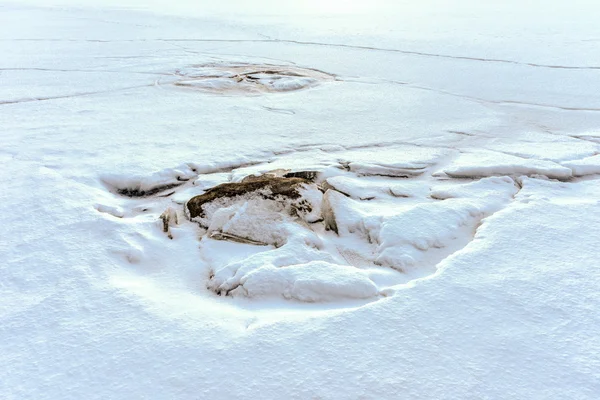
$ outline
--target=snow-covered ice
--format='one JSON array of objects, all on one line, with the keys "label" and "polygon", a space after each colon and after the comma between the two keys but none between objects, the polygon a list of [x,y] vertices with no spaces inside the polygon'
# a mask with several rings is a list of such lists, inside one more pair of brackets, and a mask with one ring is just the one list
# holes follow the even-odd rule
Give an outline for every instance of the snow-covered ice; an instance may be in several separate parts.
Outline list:
[{"label": "snow-covered ice", "polygon": [[[600,7],[592,0],[542,2],[453,0],[343,2],[336,0],[308,0],[304,2],[175,0],[127,1],[24,0],[0,2],[0,101],[1,225],[5,228],[0,248],[0,399],[260,399],[597,399],[600,395],[600,275],[598,271],[600,232],[600,63],[598,59]],[[202,217],[188,219],[187,202],[223,184],[234,184],[264,176],[307,178],[295,199],[257,191],[212,202]]]},{"label": "snow-covered ice", "polygon": [[466,178],[483,177],[505,175],[542,175],[549,178],[560,179],[569,179],[572,175],[572,169],[550,161],[537,159],[528,159],[512,155],[489,151],[470,151],[468,150],[464,152],[448,166],[441,171],[450,177],[459,178]]},{"label": "snow-covered ice", "polygon": [[594,175],[600,174],[600,154],[595,155],[578,160],[566,161],[561,164],[569,168],[573,171],[573,175],[577,176]]}]

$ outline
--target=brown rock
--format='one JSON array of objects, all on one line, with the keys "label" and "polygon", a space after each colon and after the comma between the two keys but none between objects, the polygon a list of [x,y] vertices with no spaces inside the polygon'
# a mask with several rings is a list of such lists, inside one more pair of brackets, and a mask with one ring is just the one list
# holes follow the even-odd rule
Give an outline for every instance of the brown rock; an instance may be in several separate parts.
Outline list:
[{"label": "brown rock", "polygon": [[273,198],[277,196],[281,196],[296,199],[300,197],[298,190],[300,186],[310,182],[306,179],[294,177],[288,178],[262,175],[264,176],[255,177],[239,182],[222,184],[210,189],[204,194],[191,198],[186,204],[190,218],[200,217],[204,216],[203,205],[220,198],[230,198],[258,191],[265,191],[264,198]]}]

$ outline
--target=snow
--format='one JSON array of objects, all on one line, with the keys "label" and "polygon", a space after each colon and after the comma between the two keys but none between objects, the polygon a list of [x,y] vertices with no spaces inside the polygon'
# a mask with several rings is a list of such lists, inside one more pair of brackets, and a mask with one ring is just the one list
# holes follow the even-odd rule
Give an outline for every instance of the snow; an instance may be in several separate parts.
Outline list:
[{"label": "snow", "polygon": [[549,178],[560,179],[566,179],[572,176],[571,169],[550,161],[535,159],[528,159],[501,153],[489,151],[464,152],[447,167],[440,172],[452,177],[484,177],[502,175],[542,175]]},{"label": "snow", "polygon": [[327,185],[335,190],[344,194],[354,199],[363,200],[367,199],[369,200],[390,197],[410,197],[416,192],[423,190],[423,184],[419,182],[402,182],[387,180],[371,180],[359,179],[351,177],[338,175],[326,179]]},{"label": "snow", "polygon": [[377,286],[367,277],[365,272],[352,267],[333,264],[323,261],[315,261],[304,264],[299,264],[283,268],[277,268],[270,266],[260,268],[243,277],[237,290],[243,290],[246,296],[253,297],[279,293],[286,298],[309,302],[326,301],[341,298],[354,298],[361,299],[374,297],[378,295]]},{"label": "snow", "polygon": [[578,176],[595,175],[600,173],[600,155],[596,155],[588,157],[578,160],[566,161],[561,164],[569,168],[573,171],[573,175]]},{"label": "snow", "polygon": [[597,145],[593,142],[567,136],[562,136],[545,132],[527,132],[518,144],[505,139],[497,139],[486,146],[486,148],[518,156],[524,158],[531,158],[559,162],[588,156],[594,154],[597,150]]},{"label": "snow", "polygon": [[[590,0],[544,2],[451,0],[345,2],[334,0],[296,2],[177,0],[127,1],[22,0],[0,2],[0,178],[0,222],[4,229],[0,258],[0,399],[228,399],[232,398],[411,399],[597,399],[600,393],[599,238],[600,71],[597,58],[599,6]],[[315,172],[315,181],[301,191],[312,211],[287,201],[249,194],[215,204],[203,226],[185,217],[185,202],[220,184],[240,182],[249,175],[298,173]]]},{"label": "snow", "polygon": [[334,77],[319,71],[299,68],[294,66],[283,65],[279,66],[270,64],[228,65],[209,64],[196,66],[185,70],[179,70],[178,75],[185,77],[173,83],[178,87],[188,88],[223,94],[241,94],[245,93],[258,94],[268,92],[283,92],[303,89],[315,86],[321,81],[332,81]]}]

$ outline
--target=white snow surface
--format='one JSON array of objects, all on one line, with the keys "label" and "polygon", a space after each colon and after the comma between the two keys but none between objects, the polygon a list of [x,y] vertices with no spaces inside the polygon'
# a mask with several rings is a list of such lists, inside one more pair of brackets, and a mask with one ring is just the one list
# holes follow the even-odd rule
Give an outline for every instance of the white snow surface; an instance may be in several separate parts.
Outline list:
[{"label": "white snow surface", "polygon": [[[5,228],[0,245],[0,399],[36,399],[598,399],[600,395],[600,179],[600,64],[598,57],[600,8],[594,0],[519,1],[431,0],[318,1],[92,0],[0,0],[0,177],[0,224]],[[253,195],[217,203],[203,227],[185,217],[185,202],[219,184],[273,171],[279,173],[313,171],[317,180],[301,193],[312,211],[298,212],[296,205]],[[217,239],[216,233],[249,239],[249,243]]]},{"label": "white snow surface", "polygon": [[587,157],[580,160],[574,160],[564,162],[561,164],[569,168],[573,171],[573,175],[577,176],[594,175],[600,174],[600,154],[598,154],[593,156]]},{"label": "white snow surface", "polygon": [[460,154],[448,167],[444,168],[442,172],[451,177],[460,178],[471,178],[504,175],[541,175],[549,178],[562,179],[566,179],[572,176],[573,171],[569,168],[550,161],[535,159],[528,159],[512,155],[489,151],[468,151]]}]

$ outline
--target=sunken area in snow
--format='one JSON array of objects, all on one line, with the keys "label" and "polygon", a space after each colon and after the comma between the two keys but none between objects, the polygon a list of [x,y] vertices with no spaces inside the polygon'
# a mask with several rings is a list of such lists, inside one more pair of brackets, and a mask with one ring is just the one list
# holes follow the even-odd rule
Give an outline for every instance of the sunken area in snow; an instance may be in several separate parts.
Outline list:
[{"label": "sunken area in snow", "polygon": [[0,177],[0,223],[5,230],[0,246],[0,390],[1,399],[229,399],[234,398],[291,399],[598,399],[600,392],[599,244],[600,240],[600,67],[597,57],[600,7],[588,0],[546,2],[450,0],[344,2],[332,0],[294,2],[174,0],[126,1],[25,0],[0,2]]},{"label": "sunken area in snow", "polygon": [[[132,182],[130,177],[106,177],[113,184],[109,188],[121,195],[96,206],[97,211],[119,218],[131,218],[148,221],[150,229],[163,223],[163,231],[175,240],[183,229],[198,234],[201,256],[211,260],[215,240],[227,241],[228,252],[198,271],[198,277],[206,277],[205,286],[216,294],[257,298],[279,297],[307,302],[383,298],[396,286],[435,273],[440,261],[469,244],[483,219],[509,205],[520,185],[508,176],[491,177],[470,182],[434,180],[426,174],[438,162],[447,162],[449,151],[406,146],[391,146],[377,158],[368,159],[371,148],[352,151],[305,150],[300,164],[296,155],[274,157],[268,162],[208,173],[202,166],[189,163]],[[297,190],[283,195],[267,186],[254,184],[269,181],[291,179]],[[210,199],[192,213],[190,203],[205,193]],[[296,169],[272,168],[296,163]],[[125,253],[125,261],[133,262],[130,255]],[[395,162],[400,153],[405,162]],[[178,223],[187,219],[198,224]],[[290,176],[311,176],[307,180]],[[243,191],[235,189],[252,185]],[[227,195],[212,195],[221,191]]]},{"label": "sunken area in snow", "polygon": [[323,81],[332,81],[334,77],[324,72],[292,66],[262,65],[258,64],[240,65],[220,65],[211,64],[207,65],[199,65],[176,71],[182,77],[173,84],[183,88],[193,89],[215,93],[229,94],[287,92],[312,87]]}]

